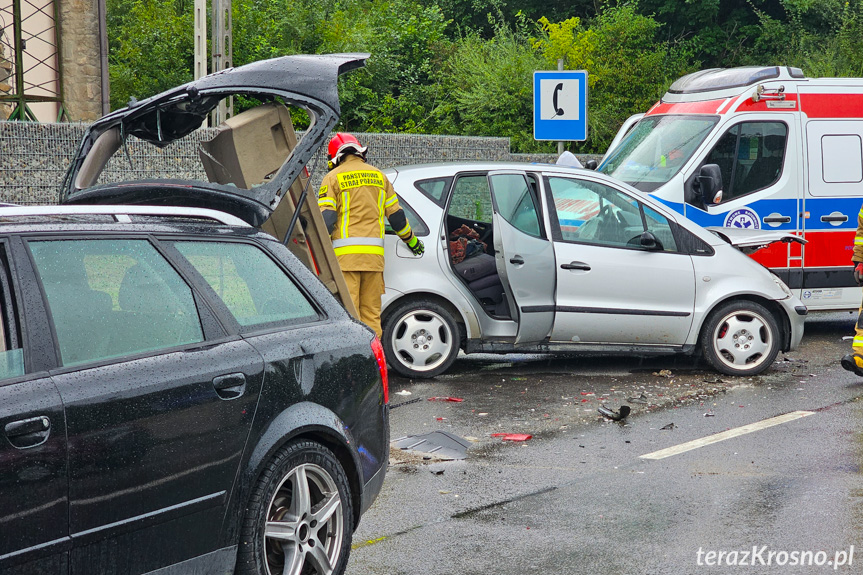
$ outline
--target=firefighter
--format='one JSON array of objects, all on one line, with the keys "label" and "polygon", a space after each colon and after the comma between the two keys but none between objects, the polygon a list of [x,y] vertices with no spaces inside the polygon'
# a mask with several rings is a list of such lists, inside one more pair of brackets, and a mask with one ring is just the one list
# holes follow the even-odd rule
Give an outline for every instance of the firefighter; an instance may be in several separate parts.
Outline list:
[{"label": "firefighter", "polygon": [[[855,334],[852,345],[852,353],[843,356],[840,363],[843,368],[854,373],[859,376],[863,376],[863,302],[861,306],[855,328]],[[855,235],[852,260],[852,264],[854,265],[853,276],[857,284],[863,286],[863,207],[858,214],[858,227]]]},{"label": "firefighter", "polygon": [[413,233],[404,212],[400,207],[393,186],[382,172],[365,162],[367,149],[352,134],[338,133],[328,143],[329,173],[324,177],[319,193],[318,204],[331,237],[336,255],[361,321],[373,329],[379,338],[382,334],[380,318],[382,296],[384,292],[384,217],[416,256],[423,255],[424,245]]}]

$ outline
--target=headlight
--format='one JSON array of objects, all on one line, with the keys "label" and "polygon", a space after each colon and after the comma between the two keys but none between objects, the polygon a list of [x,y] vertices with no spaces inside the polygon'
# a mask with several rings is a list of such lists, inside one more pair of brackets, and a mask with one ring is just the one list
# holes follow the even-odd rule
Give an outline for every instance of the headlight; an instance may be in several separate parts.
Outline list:
[{"label": "headlight", "polygon": [[793,294],[788,286],[776,275],[772,275],[774,281],[786,295],[787,297],[791,297]]}]

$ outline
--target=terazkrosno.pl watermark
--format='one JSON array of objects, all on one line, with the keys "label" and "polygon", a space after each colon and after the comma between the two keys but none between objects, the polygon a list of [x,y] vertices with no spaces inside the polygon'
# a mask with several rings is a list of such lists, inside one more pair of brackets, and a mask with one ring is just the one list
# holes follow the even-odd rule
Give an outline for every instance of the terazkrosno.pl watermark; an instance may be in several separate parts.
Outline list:
[{"label": "terazkrosno.pl watermark", "polygon": [[847,550],[836,550],[836,552],[795,550],[791,551],[770,549],[767,545],[761,546],[755,545],[751,549],[741,550],[704,550],[700,546],[696,554],[696,561],[698,566],[740,566],[744,567],[773,566],[798,566],[831,567],[836,571],[841,567],[849,567],[853,565],[855,548],[852,544]]}]

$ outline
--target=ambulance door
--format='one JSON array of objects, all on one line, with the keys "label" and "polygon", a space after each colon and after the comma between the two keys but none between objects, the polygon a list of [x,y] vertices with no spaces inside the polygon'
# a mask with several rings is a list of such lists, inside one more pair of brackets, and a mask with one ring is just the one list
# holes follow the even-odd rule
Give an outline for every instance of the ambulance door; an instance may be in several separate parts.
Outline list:
[{"label": "ambulance door", "polygon": [[506,172],[497,171],[488,173],[493,201],[494,246],[497,270],[503,284],[512,316],[519,323],[515,344],[540,343],[550,334],[555,317],[555,257],[552,243],[549,239],[544,226],[536,179],[520,172]]},{"label": "ambulance door", "polygon": [[850,268],[858,215],[863,197],[863,121],[847,119],[814,119],[806,122],[807,180],[808,187],[803,210],[808,216],[804,221],[806,243],[801,278],[802,290],[800,297],[810,309],[840,309],[855,308],[859,305],[860,289],[853,280]]},{"label": "ambulance door", "polygon": [[[690,169],[686,175],[684,196],[688,199],[684,215],[701,225],[796,232],[801,230],[802,194],[802,147],[797,113],[784,112],[758,112],[738,115],[709,141],[704,154]],[[778,243],[754,253],[753,258],[770,268],[786,282],[799,273],[803,264],[800,244],[784,244]],[[714,163],[720,167],[723,185],[721,197],[703,198],[697,193],[696,178],[701,166]]]}]

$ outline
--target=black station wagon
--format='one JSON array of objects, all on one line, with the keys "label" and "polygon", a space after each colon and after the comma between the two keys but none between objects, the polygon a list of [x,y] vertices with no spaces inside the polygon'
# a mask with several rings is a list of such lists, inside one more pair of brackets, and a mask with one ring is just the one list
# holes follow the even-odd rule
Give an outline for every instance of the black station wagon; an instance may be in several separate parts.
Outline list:
[{"label": "black station wagon", "polygon": [[180,573],[328,574],[344,572],[354,527],[380,491],[388,459],[387,377],[382,348],[371,330],[352,319],[320,281],[277,240],[229,214],[205,209],[136,206],[0,207],[0,496],[0,572],[37,574]]},{"label": "black station wagon", "polygon": [[[310,209],[302,201],[310,181],[303,169],[339,119],[338,74],[363,66],[368,54],[280,57],[207,76],[105,116],[88,129],[64,179],[59,206],[0,208],[0,573],[52,575],[162,574],[337,575],[345,570],[355,527],[381,489],[389,456],[387,373],[382,346],[371,330],[353,319],[336,298],[340,276],[317,276],[328,262]],[[200,130],[215,109],[232,103],[247,108],[213,130]],[[292,196],[290,225],[276,218],[287,194],[302,189],[303,195]],[[178,162],[161,151],[171,144],[199,164]],[[304,137],[293,131],[293,117],[306,121]]]}]

